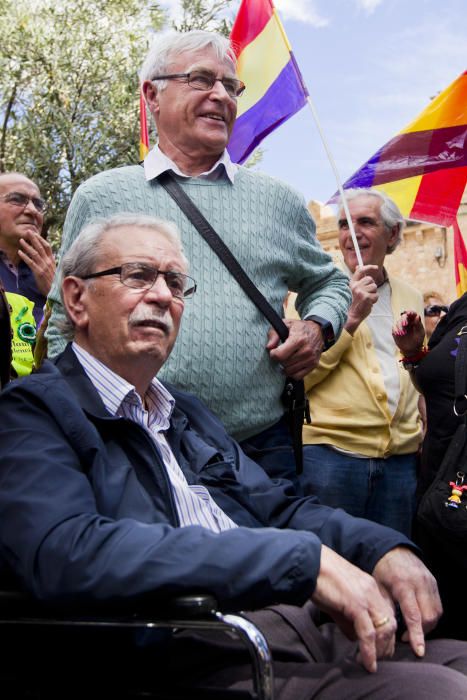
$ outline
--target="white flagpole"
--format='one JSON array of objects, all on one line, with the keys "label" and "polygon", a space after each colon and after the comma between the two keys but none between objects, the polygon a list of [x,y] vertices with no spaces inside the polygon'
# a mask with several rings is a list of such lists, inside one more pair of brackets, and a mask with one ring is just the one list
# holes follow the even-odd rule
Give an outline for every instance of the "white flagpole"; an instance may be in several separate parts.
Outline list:
[{"label": "white flagpole", "polygon": [[321,139],[329,161],[333,170],[347,220],[359,266],[363,266],[363,262],[362,258],[348,206],[344,190],[342,186],[337,168],[323,133],[315,108],[308,93],[307,98],[308,105],[309,105]]},{"label": "white flagpole", "polygon": [[315,109],[297,63],[294,57],[291,46],[289,42],[278,13],[274,7],[274,16],[276,20],[284,41],[290,53],[291,58],[294,63],[304,91],[307,96],[307,101],[310,107],[324,147],[335,176],[339,192],[341,196],[343,206],[348,223],[357,259],[358,265],[363,267],[363,262],[360,250],[344,192],[335,163],[325,138]]}]

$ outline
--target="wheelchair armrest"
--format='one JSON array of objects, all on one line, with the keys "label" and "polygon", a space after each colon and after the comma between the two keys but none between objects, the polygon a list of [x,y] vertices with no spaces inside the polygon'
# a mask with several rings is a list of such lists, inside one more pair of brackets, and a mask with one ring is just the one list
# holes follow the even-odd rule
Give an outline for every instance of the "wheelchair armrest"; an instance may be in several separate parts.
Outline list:
[{"label": "wheelchair armrest", "polygon": [[123,621],[125,617],[136,619],[145,619],[156,618],[162,621],[166,619],[182,619],[186,620],[213,619],[218,611],[217,602],[213,595],[199,593],[188,595],[183,595],[162,601],[153,597],[145,596],[137,599],[120,601],[40,601],[27,593],[15,590],[0,590],[0,621],[13,620],[28,618],[42,619],[46,621],[53,617],[57,619],[86,619],[99,617],[106,618],[119,618]]}]

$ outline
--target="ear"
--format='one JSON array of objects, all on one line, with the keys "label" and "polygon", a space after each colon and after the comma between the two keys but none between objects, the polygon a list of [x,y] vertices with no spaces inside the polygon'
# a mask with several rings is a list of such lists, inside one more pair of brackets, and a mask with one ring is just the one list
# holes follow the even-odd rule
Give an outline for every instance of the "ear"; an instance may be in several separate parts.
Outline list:
[{"label": "ear", "polygon": [[391,231],[391,233],[388,241],[387,248],[389,249],[393,247],[396,243],[399,237],[399,229],[398,225],[394,225]]},{"label": "ear", "polygon": [[86,328],[88,324],[87,297],[87,290],[88,286],[85,281],[80,278],[73,276],[69,276],[64,278],[62,285],[63,302],[68,314],[77,330],[82,330]]},{"label": "ear", "polygon": [[156,86],[150,81],[148,80],[143,83],[142,87],[142,91],[146,101],[146,103],[154,119],[155,119],[159,112],[159,92]]}]

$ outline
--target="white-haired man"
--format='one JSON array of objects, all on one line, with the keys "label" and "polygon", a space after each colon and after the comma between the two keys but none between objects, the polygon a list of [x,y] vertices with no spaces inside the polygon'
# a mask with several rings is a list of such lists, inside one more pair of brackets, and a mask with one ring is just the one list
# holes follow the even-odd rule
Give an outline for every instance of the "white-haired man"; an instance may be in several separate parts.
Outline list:
[{"label": "white-haired man", "polygon": [[[198,395],[223,420],[229,432],[260,459],[259,446],[281,448],[281,461],[289,460],[291,470],[295,466],[281,400],[285,374],[300,379],[317,364],[323,346],[339,335],[350,301],[348,282],[316,240],[314,223],[301,196],[281,182],[231,163],[226,148],[244,87],[235,74],[235,57],[227,39],[209,32],[196,31],[159,37],[141,69],[141,83],[149,109],[156,123],[159,141],[144,161],[144,166],[132,166],[101,173],[81,185],[73,198],[64,227],[62,254],[66,251],[83,226],[97,216],[107,216],[119,211],[154,213],[177,224],[199,283],[199,293],[189,308],[177,346],[162,373],[168,380]],[[298,306],[302,320],[288,321],[290,336],[281,346],[277,335],[190,222],[157,181],[157,175],[170,170],[279,314],[288,288],[298,291]],[[65,346],[57,322],[63,313],[57,282],[50,293],[53,309],[48,335],[51,357]]]},{"label": "white-haired man", "polygon": [[417,452],[422,438],[418,406],[419,397],[401,363],[399,354],[392,338],[392,325],[407,307],[423,314],[423,300],[420,294],[404,281],[387,274],[384,265],[386,255],[391,254],[400,242],[404,220],[396,204],[386,194],[370,189],[356,189],[345,192],[364,265],[359,267],[346,216],[340,205],[338,216],[339,243],[346,268],[351,279],[352,302],[342,335],[333,348],[323,354],[318,367],[305,378],[312,416],[312,425],[304,427],[304,473],[300,481],[306,490],[318,496],[323,503],[345,509],[354,515],[368,518],[410,534],[415,500]]},{"label": "white-haired man", "polygon": [[[413,552],[414,545],[402,534],[318,504],[316,499],[293,496],[288,481],[272,480],[229,438],[219,420],[195,397],[161,383],[157,376],[172,350],[183,314],[196,292],[174,225],[147,217],[121,216],[88,225],[62,260],[62,294],[69,321],[65,333],[74,339],[55,363],[45,362],[40,371],[7,387],[0,397],[0,571],[13,573],[21,586],[43,600],[102,602],[150,597],[159,601],[194,590],[210,592],[225,608],[257,611],[248,614],[264,632],[275,657],[276,700],[392,698],[411,700],[418,693],[426,700],[456,700],[467,694],[467,644],[444,640],[425,643],[424,634],[433,628],[442,612],[435,580]],[[209,681],[221,688],[249,689],[252,669],[238,644],[208,632],[201,638],[190,633],[125,640],[109,636],[67,634],[67,643],[52,653],[43,630],[33,655],[52,697],[60,696],[62,676],[73,677],[72,697],[89,695],[89,667],[93,668],[93,693],[100,698],[136,697],[168,685],[180,697],[197,697],[196,688]],[[345,639],[334,624],[317,627],[315,606],[328,612],[357,643]],[[403,642],[396,642],[395,602],[399,604],[407,626]],[[80,666],[84,648],[87,662]]]}]

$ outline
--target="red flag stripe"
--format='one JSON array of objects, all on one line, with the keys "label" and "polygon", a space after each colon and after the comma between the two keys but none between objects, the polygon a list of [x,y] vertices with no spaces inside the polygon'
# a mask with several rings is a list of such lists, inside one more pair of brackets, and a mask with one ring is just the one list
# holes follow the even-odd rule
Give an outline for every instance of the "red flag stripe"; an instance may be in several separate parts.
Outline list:
[{"label": "red flag stripe", "polygon": [[231,32],[230,39],[237,58],[245,47],[249,44],[259,35],[273,15],[274,8],[271,0],[242,0],[240,7]]}]

